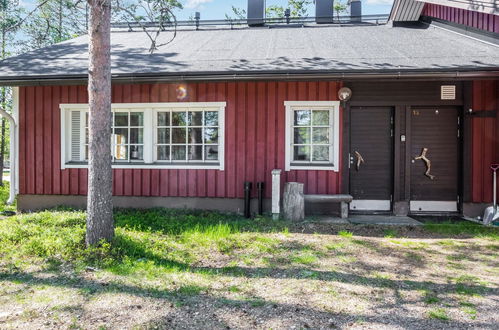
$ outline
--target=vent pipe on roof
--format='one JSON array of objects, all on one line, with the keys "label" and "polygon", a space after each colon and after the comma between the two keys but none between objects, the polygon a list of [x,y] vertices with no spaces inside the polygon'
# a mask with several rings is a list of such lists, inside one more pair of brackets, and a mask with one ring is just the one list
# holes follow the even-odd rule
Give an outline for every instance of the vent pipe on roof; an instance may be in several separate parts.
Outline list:
[{"label": "vent pipe on roof", "polygon": [[362,4],[361,0],[350,0],[350,12],[351,22],[361,22],[362,20]]},{"label": "vent pipe on roof", "polygon": [[315,0],[316,9],[315,13],[316,19],[316,23],[320,24],[323,23],[332,23],[333,19],[334,12],[333,11],[333,0]]},{"label": "vent pipe on roof", "polygon": [[260,26],[264,25],[265,9],[266,8],[265,4],[265,0],[248,0],[247,18],[248,26]]}]

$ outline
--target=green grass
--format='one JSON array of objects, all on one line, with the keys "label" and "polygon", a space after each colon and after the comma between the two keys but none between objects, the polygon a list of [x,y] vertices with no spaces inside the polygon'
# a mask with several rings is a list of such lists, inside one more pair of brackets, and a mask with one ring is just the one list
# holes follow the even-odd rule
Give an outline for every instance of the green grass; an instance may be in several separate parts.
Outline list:
[{"label": "green grass", "polygon": [[436,308],[431,310],[428,313],[428,317],[433,319],[437,319],[445,321],[451,320],[444,308]]},{"label": "green grass", "polygon": [[294,264],[295,263],[306,265],[311,265],[317,262],[319,260],[318,259],[315,255],[308,253],[303,253],[305,254],[300,254],[292,257],[291,260]]},{"label": "green grass", "polygon": [[349,231],[345,231],[343,230],[338,232],[338,235],[345,238],[349,238],[353,237],[353,233]]},{"label": "green grass", "polygon": [[387,229],[385,230],[384,231],[384,237],[387,238],[393,238],[398,237],[398,233],[397,230],[393,229]]},{"label": "green grass", "polygon": [[[231,254],[242,249],[249,249],[258,252],[269,252],[278,247],[280,241],[271,237],[265,237],[258,232],[271,233],[283,232],[282,222],[261,218],[249,220],[234,214],[185,210],[152,209],[147,211],[131,210],[119,210],[115,211],[116,235],[112,244],[103,244],[97,248],[87,249],[84,244],[85,228],[85,212],[61,209],[13,216],[0,221],[0,255],[4,261],[9,259],[11,268],[21,268],[34,262],[44,263],[45,267],[56,269],[65,262],[71,262],[81,269],[89,265],[104,269],[120,275],[138,275],[153,278],[164,272],[177,272],[190,268],[206,250],[215,250],[225,254]],[[308,258],[304,256],[303,262],[307,262]]]},{"label": "green grass", "polygon": [[[0,283],[8,283],[4,287],[0,286],[0,296],[15,305],[57,305],[73,308],[75,301],[63,302],[60,297],[71,295],[87,302],[102,296],[106,300],[117,293],[158,299],[174,308],[192,307],[196,304],[225,305],[236,308],[270,310],[276,306],[288,306],[279,301],[284,294],[287,301],[303,301],[309,311],[320,311],[326,313],[342,313],[328,309],[328,300],[341,299],[347,304],[351,301],[366,309],[372,305],[363,292],[371,292],[379,304],[391,302],[393,290],[403,287],[400,294],[400,301],[407,306],[414,303],[405,292],[417,290],[420,301],[427,309],[429,319],[449,320],[448,307],[470,320],[476,318],[476,309],[483,311],[480,304],[460,303],[493,290],[496,282],[487,275],[495,266],[490,262],[470,257],[463,264],[477,266],[473,273],[463,270],[448,271],[447,283],[441,283],[441,269],[456,264],[468,247],[483,246],[487,256],[494,257],[496,250],[486,245],[495,246],[497,242],[486,239],[480,241],[444,239],[438,234],[435,243],[426,243],[432,234],[418,228],[424,235],[424,242],[417,238],[379,238],[388,233],[382,228],[368,238],[354,226],[341,226],[325,231],[315,224],[307,232],[291,223],[264,218],[246,219],[235,214],[186,210],[157,209],[147,210],[115,210],[116,235],[113,241],[90,249],[85,247],[85,212],[66,209],[57,209],[38,213],[20,214],[0,220]],[[425,277],[407,279],[398,272],[400,263],[427,270]],[[26,317],[44,318],[31,314],[27,307]],[[353,304],[349,309],[355,313],[360,313]],[[384,259],[393,259],[384,265]],[[73,315],[77,312],[61,311]],[[487,278],[491,283],[483,282]]]},{"label": "green grass", "polygon": [[440,300],[434,292],[426,290],[424,290],[423,295],[423,301],[427,304],[436,304],[440,302],[442,301]]},{"label": "green grass", "polygon": [[424,228],[429,231],[435,233],[449,235],[466,235],[478,238],[489,238],[495,240],[499,240],[499,227],[488,227],[475,223],[467,221],[453,222],[447,221],[449,222],[428,222],[424,224]]},{"label": "green grass", "polygon": [[0,186],[0,212],[7,211],[16,211],[16,201],[15,203],[11,205],[7,205],[6,203],[9,197],[9,195],[10,183],[7,181],[3,181],[3,186]]}]

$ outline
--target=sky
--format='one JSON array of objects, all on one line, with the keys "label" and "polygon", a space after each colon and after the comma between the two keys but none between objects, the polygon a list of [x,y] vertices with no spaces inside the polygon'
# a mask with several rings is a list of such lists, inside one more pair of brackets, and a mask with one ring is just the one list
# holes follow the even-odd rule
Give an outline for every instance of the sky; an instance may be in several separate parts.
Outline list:
[{"label": "sky", "polygon": [[[197,11],[201,12],[201,19],[204,20],[225,19],[225,14],[232,14],[231,6],[247,9],[247,0],[181,0],[180,2],[184,5],[184,9],[176,12],[178,20],[186,20]],[[394,0],[362,0],[363,4],[363,15],[380,14],[389,14],[393,1]],[[279,5],[284,6],[287,4],[287,0],[266,0],[267,6],[272,5]],[[35,0],[22,0],[20,4],[32,9]],[[314,5],[312,4],[309,10],[310,16],[314,16]]]}]

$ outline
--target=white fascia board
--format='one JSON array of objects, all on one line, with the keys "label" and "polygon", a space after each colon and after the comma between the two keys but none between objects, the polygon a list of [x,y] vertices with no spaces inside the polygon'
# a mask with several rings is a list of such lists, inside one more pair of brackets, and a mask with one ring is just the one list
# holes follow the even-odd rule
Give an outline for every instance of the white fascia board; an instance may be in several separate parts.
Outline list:
[{"label": "white fascia board", "polygon": [[420,2],[433,4],[462,9],[478,12],[490,14],[499,15],[499,8],[497,4],[497,0],[416,0]]}]

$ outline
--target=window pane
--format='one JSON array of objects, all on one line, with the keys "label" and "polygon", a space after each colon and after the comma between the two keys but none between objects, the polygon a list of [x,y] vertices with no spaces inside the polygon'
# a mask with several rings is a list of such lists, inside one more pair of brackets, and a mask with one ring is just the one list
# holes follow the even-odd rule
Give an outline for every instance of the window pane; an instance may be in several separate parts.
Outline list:
[{"label": "window pane", "polygon": [[173,112],[172,115],[172,126],[186,126],[186,113],[184,112]]},{"label": "window pane", "polygon": [[170,113],[168,112],[158,112],[157,117],[157,125],[160,126],[169,126],[170,124]]},{"label": "window pane", "polygon": [[327,127],[323,127],[325,128],[314,128],[312,129],[313,133],[313,143],[316,144],[328,144],[329,142],[329,128]]},{"label": "window pane", "polygon": [[115,112],[114,115],[115,117],[114,122],[114,126],[119,126],[123,127],[124,126],[128,126],[128,113],[124,112]]},{"label": "window pane", "polygon": [[130,159],[133,160],[143,160],[143,146],[136,146],[132,145],[131,147],[130,145]]},{"label": "window pane", "polygon": [[130,143],[133,144],[142,144],[143,142],[143,128],[130,128]]},{"label": "window pane", "polygon": [[130,115],[130,126],[143,126],[143,113],[141,112],[131,112]]},{"label": "window pane", "polygon": [[205,146],[205,159],[208,160],[218,160],[218,146]]},{"label": "window pane", "polygon": [[325,110],[315,110],[317,111],[313,111],[313,117],[312,124],[315,125],[329,125],[329,111]]},{"label": "window pane", "polygon": [[296,110],[298,111],[294,111],[294,125],[297,126],[303,126],[310,125],[311,117],[311,111],[309,110]]},{"label": "window pane", "polygon": [[202,143],[202,128],[190,128],[188,129],[189,135],[189,143],[191,144],[195,144]]},{"label": "window pane", "polygon": [[172,131],[172,143],[186,143],[186,129],[184,128],[173,128]]},{"label": "window pane", "polygon": [[89,130],[87,127],[85,130],[85,143],[88,144],[89,142]]},{"label": "window pane", "polygon": [[295,146],[294,149],[294,160],[297,161],[309,161],[310,159],[310,147],[308,146]]},{"label": "window pane", "polygon": [[170,129],[168,128],[158,128],[157,135],[157,143],[162,144],[169,144],[170,142]]},{"label": "window pane", "polygon": [[202,160],[202,146],[189,146],[188,149],[189,153],[188,154],[188,159],[191,160]]},{"label": "window pane", "polygon": [[205,114],[205,126],[218,126],[218,112],[216,111],[206,111]]},{"label": "window pane", "polygon": [[204,133],[204,142],[207,143],[218,143],[218,129],[216,128],[205,128]]},{"label": "window pane", "polygon": [[172,159],[175,160],[186,160],[186,146],[172,146]]},{"label": "window pane", "polygon": [[314,146],[313,149],[313,161],[329,161],[329,146]]},{"label": "window pane", "polygon": [[115,144],[124,144],[128,143],[128,128],[116,128],[114,129],[113,142]]},{"label": "window pane", "polygon": [[160,160],[169,160],[170,158],[170,154],[169,156],[170,151],[170,147],[168,146],[158,146],[157,149],[157,159]]},{"label": "window pane", "polygon": [[114,155],[113,153],[113,155],[116,160],[128,160],[128,148],[127,146],[119,145],[115,145],[113,148]]},{"label": "window pane", "polygon": [[85,127],[88,127],[89,125],[89,113],[87,112],[85,112]]},{"label": "window pane", "polygon": [[308,128],[294,128],[294,144],[310,144],[310,128],[306,127]]},{"label": "window pane", "polygon": [[188,125],[191,126],[202,126],[202,111],[194,111],[196,112],[190,111],[188,114]]}]

